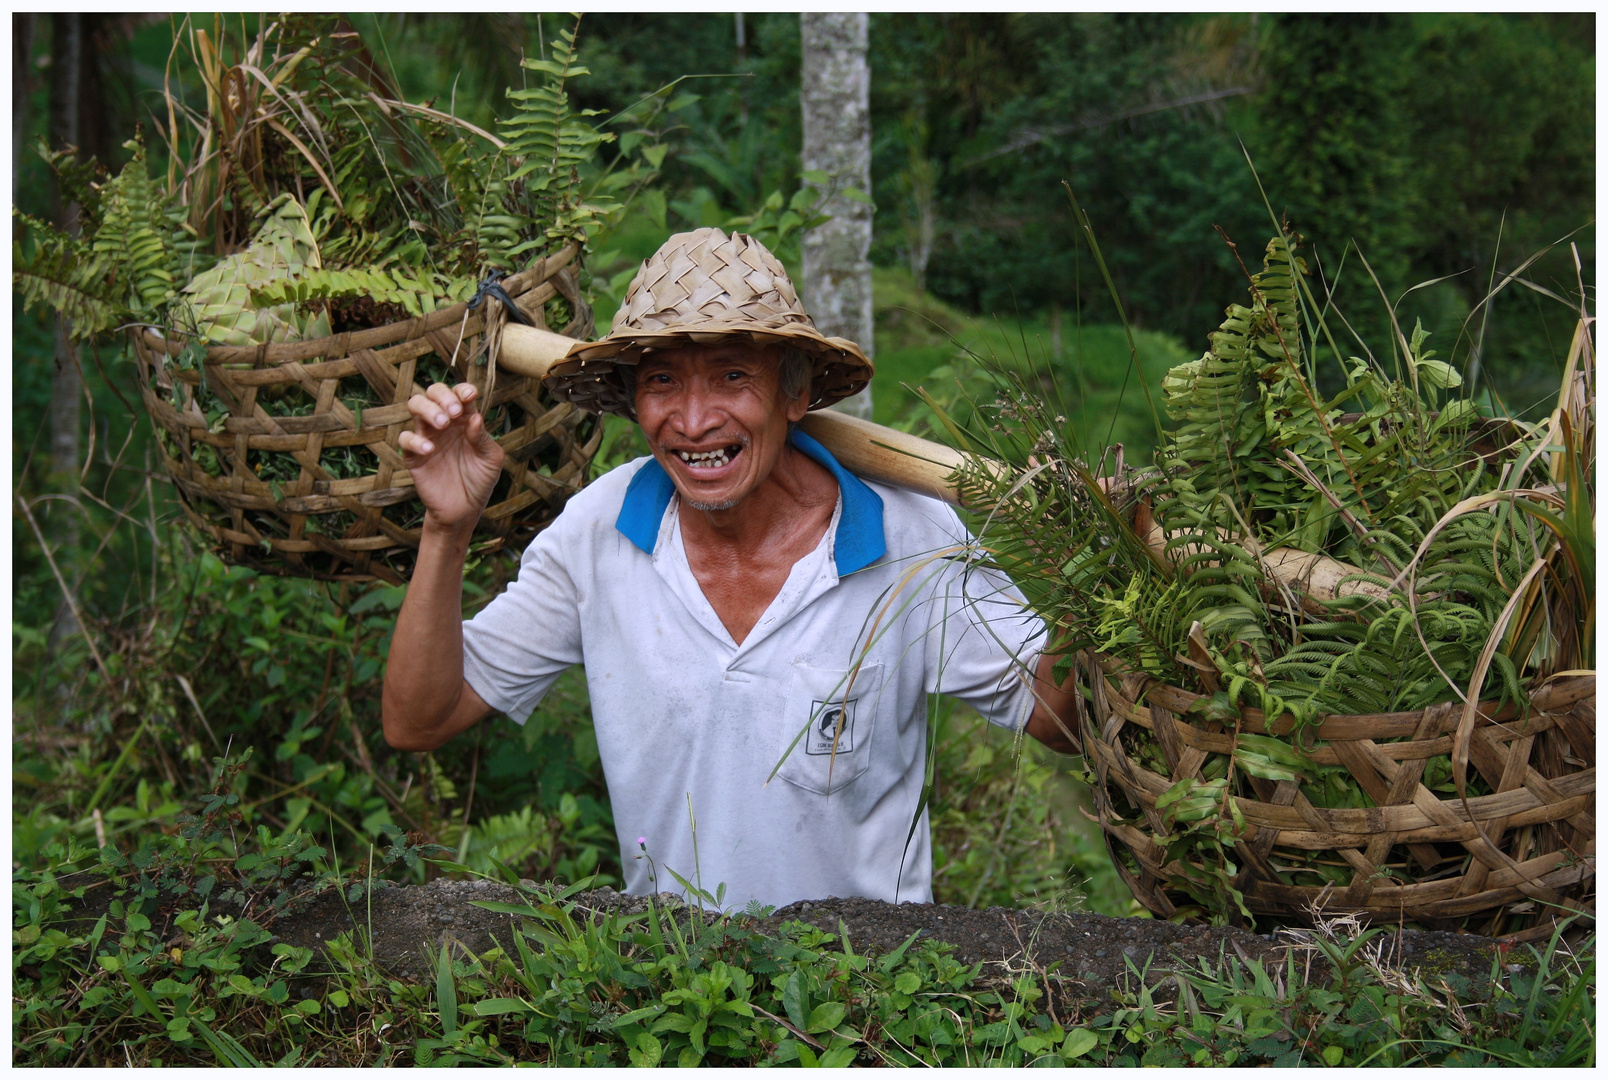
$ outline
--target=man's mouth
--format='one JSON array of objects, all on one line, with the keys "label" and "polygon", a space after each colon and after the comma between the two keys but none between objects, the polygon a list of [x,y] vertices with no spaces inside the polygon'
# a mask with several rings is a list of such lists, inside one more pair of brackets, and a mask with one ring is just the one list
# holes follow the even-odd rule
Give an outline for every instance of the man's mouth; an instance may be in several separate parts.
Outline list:
[{"label": "man's mouth", "polygon": [[744,449],[740,444],[732,444],[707,451],[692,451],[677,449],[671,451],[692,469],[718,469],[728,464]]}]

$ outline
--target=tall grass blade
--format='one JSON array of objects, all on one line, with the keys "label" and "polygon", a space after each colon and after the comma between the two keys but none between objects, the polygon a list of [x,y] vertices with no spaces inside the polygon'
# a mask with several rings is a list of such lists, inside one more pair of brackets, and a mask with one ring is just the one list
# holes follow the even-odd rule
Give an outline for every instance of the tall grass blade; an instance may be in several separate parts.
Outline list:
[{"label": "tall grass blade", "polygon": [[1127,339],[1130,353],[1130,368],[1118,398],[1118,409],[1130,378],[1137,373],[1155,429],[1158,441],[1164,438],[1162,422],[1148,382],[1140,366],[1137,347],[1133,339],[1132,328],[1118,290],[1094,233],[1092,223],[1079,203],[1069,183],[1062,181],[1080,230],[1089,247],[1113,300]]},{"label": "tall grass blade", "polygon": [[234,1068],[269,1068],[268,1064],[256,1058],[236,1039],[226,1031],[214,1031],[192,1015],[190,1022],[202,1035],[205,1040],[224,1065]]},{"label": "tall grass blade", "polygon": [[455,981],[453,975],[450,946],[443,943],[437,965],[435,987],[438,1009],[445,1037],[450,1040],[456,1037],[458,1021],[458,1006]]}]

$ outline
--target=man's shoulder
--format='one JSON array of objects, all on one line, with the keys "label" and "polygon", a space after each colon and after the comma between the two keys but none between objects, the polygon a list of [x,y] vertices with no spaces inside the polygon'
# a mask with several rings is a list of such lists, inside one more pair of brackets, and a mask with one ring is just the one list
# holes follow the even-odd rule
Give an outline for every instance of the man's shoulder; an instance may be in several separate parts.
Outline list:
[{"label": "man's shoulder", "polygon": [[971,537],[953,508],[948,504],[933,498],[862,478],[869,488],[882,499],[884,532],[888,553],[896,557],[922,553],[953,544],[970,542]]},{"label": "man's shoulder", "polygon": [[626,492],[633,478],[653,458],[645,456],[624,463],[591,480],[578,492],[569,498],[555,523],[566,522],[573,527],[594,520],[601,520],[612,526],[623,504]]},{"label": "man's shoulder", "polygon": [[611,535],[616,533],[616,525],[631,481],[652,457],[643,457],[626,462],[591,480],[568,499],[560,513],[526,548],[525,559],[537,558],[539,551],[568,562],[583,554],[594,555],[602,549]]}]

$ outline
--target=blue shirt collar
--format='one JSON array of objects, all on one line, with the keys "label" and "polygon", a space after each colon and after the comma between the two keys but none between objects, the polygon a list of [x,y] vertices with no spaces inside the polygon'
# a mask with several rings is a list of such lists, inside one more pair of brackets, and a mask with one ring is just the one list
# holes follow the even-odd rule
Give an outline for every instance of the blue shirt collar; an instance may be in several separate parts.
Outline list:
[{"label": "blue shirt collar", "polygon": [[[791,445],[832,473],[838,484],[842,506],[834,541],[836,572],[841,577],[874,563],[886,553],[882,499],[863,482],[846,470],[824,446],[796,427],[788,437]],[[666,508],[675,492],[674,485],[657,460],[650,457],[631,479],[615,527],[643,552],[653,554]]]}]

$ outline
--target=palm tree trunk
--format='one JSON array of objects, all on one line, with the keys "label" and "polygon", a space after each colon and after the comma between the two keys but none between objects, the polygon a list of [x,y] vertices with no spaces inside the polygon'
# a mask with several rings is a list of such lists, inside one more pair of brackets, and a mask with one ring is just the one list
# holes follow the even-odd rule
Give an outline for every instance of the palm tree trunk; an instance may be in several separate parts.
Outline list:
[{"label": "palm tree trunk", "polygon": [[[869,196],[871,185],[870,73],[867,62],[868,16],[864,13],[803,13],[801,17],[801,97],[803,120],[803,167],[806,172],[818,170],[827,174],[831,196],[821,208],[832,220],[808,232],[803,239],[803,278],[806,304],[818,328],[826,335],[845,337],[858,343],[869,357],[873,352],[872,278],[869,257],[873,207],[843,194],[847,187]],[[840,411],[871,418],[870,388],[836,406]]]}]

